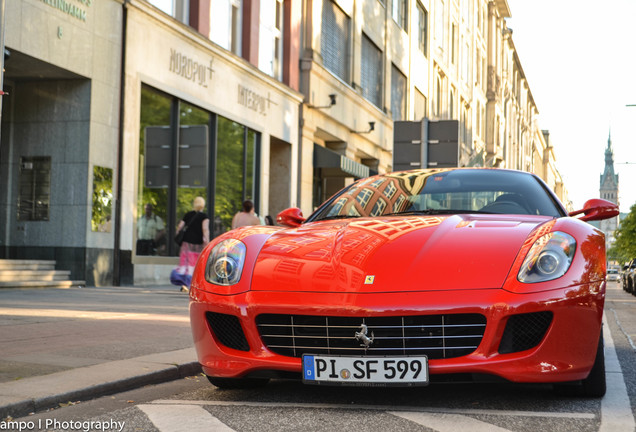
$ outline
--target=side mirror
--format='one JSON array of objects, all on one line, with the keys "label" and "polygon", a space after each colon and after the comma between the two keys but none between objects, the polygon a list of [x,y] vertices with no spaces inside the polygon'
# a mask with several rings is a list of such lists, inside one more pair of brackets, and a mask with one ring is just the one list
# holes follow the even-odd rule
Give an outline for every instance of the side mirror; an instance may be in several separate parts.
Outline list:
[{"label": "side mirror", "polygon": [[306,220],[303,216],[302,211],[298,208],[289,208],[284,210],[277,215],[277,223],[280,225],[294,228],[299,226]]},{"label": "side mirror", "polygon": [[583,221],[591,221],[608,219],[619,215],[619,207],[613,202],[601,199],[591,199],[586,201],[582,210],[579,210],[569,213],[569,216],[575,216],[583,213],[583,217],[578,218]]}]

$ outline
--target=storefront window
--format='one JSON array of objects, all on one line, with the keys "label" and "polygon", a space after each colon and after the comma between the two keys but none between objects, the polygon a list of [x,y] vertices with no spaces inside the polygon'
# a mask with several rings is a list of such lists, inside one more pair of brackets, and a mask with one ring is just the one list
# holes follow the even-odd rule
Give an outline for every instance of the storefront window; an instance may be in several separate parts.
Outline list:
[{"label": "storefront window", "polygon": [[169,246],[167,240],[166,227],[169,205],[169,195],[171,180],[172,158],[171,144],[173,133],[171,125],[171,98],[146,87],[142,87],[141,96],[139,159],[139,195],[137,209],[136,251],[138,255],[169,255]]},{"label": "storefront window", "polygon": [[218,126],[217,169],[215,203],[214,235],[218,235],[231,229],[231,222],[234,214],[240,210],[243,201],[247,199],[252,200],[257,206],[256,197],[256,178],[258,134],[233,121],[219,117]]},{"label": "storefront window", "polygon": [[211,238],[231,229],[231,221],[235,213],[240,210],[243,201],[250,198],[258,209],[258,177],[260,134],[241,125],[143,85],[141,93],[139,175],[139,195],[137,204],[136,255],[177,256],[178,249],[172,240],[177,225],[185,213],[191,210],[194,197],[201,196],[207,201],[206,211],[211,219]]},{"label": "storefront window", "polygon": [[179,163],[177,187],[177,209],[175,220],[180,221],[184,214],[192,210],[192,203],[197,196],[203,197],[207,203],[209,131],[210,113],[181,101],[179,118],[180,126],[178,159]]},{"label": "storefront window", "polygon": [[255,178],[257,171],[257,144],[258,134],[252,130],[248,130],[247,133],[246,152],[245,177],[246,177],[245,198],[254,202],[257,195]]}]

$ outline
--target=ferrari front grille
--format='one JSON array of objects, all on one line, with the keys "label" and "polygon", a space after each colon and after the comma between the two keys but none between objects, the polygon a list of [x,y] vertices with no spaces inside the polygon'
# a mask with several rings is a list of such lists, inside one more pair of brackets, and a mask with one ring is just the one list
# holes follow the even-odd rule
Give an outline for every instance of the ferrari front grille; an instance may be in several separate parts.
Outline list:
[{"label": "ferrari front grille", "polygon": [[553,313],[549,311],[513,315],[509,317],[499,348],[499,353],[504,354],[513,353],[527,350],[533,348],[539,344],[544,337],[552,321]]},{"label": "ferrari front grille", "polygon": [[212,331],[216,336],[220,343],[230,348],[242,351],[249,351],[249,346],[239,320],[236,316],[218,313],[206,312],[206,318]]},{"label": "ferrari front grille", "polygon": [[358,355],[394,356],[399,355],[426,355],[431,359],[454,358],[472,353],[480,345],[486,326],[486,317],[479,314],[456,314],[388,317],[346,317],[264,314],[257,317],[256,322],[261,338],[268,349],[277,354],[292,357],[300,357],[304,354]]}]

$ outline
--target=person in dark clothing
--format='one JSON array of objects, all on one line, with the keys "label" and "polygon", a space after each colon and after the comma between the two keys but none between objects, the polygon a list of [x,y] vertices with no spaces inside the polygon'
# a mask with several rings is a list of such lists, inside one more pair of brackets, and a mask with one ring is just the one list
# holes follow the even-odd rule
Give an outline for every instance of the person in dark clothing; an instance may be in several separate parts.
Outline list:
[{"label": "person in dark clothing", "polygon": [[162,219],[154,213],[152,204],[148,203],[145,207],[145,213],[138,221],[137,226],[137,230],[136,255],[156,255],[160,240],[165,239],[165,227]]},{"label": "person in dark clothing", "polygon": [[178,225],[177,232],[184,228],[186,230],[184,235],[179,254],[180,258],[179,266],[171,272],[170,279],[173,285],[181,286],[181,291],[188,292],[194,268],[199,255],[203,249],[209,242],[209,218],[207,214],[203,212],[205,205],[205,200],[201,197],[196,197],[193,203],[193,210],[186,213]]}]

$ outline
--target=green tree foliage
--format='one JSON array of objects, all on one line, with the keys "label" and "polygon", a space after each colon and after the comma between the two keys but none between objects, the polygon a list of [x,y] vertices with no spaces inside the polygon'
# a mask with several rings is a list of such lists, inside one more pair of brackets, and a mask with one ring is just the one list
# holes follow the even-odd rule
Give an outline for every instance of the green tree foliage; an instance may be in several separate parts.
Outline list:
[{"label": "green tree foliage", "polygon": [[93,173],[92,215],[91,221],[92,231],[96,231],[109,232],[112,212],[113,189],[113,170],[109,168],[94,166]]},{"label": "green tree foliage", "polygon": [[619,226],[615,232],[616,241],[612,247],[608,252],[608,257],[623,262],[636,258],[636,203],[631,208],[629,214],[621,221]]},{"label": "green tree foliage", "polygon": [[241,209],[243,193],[244,135],[245,130],[244,126],[219,116],[218,129],[216,190],[215,197],[215,216],[221,221],[223,232],[231,229],[231,222],[235,213]]}]

